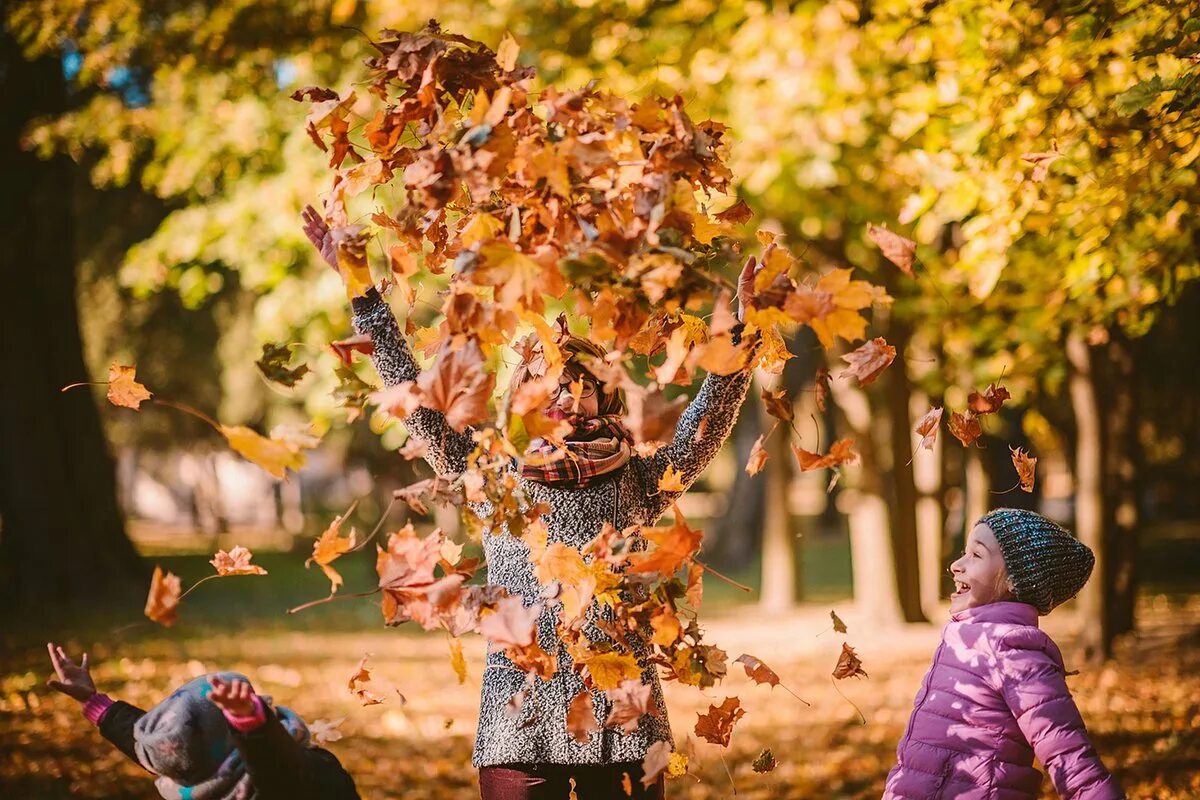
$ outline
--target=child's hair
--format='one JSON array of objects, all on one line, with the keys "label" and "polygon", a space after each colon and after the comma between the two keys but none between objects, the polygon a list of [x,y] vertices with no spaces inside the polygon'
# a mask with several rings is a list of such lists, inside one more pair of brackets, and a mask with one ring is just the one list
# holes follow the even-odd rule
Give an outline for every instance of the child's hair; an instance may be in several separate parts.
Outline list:
[{"label": "child's hair", "polygon": [[986,514],[978,521],[991,529],[998,542],[1015,600],[1033,605],[1042,616],[1078,593],[1086,583],[1094,566],[1095,558],[1091,550],[1054,521],[1034,512],[1022,509],[1000,508]]}]

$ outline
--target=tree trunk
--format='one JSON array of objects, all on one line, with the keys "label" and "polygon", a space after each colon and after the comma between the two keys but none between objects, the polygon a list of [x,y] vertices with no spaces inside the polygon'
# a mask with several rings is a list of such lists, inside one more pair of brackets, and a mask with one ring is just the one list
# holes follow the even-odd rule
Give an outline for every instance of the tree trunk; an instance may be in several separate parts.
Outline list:
[{"label": "tree trunk", "polygon": [[706,540],[705,549],[715,566],[735,571],[748,565],[761,550],[765,511],[765,482],[756,476],[751,476],[745,472],[744,467],[748,460],[754,443],[763,431],[762,418],[757,409],[761,404],[755,395],[747,398],[732,433],[737,468],[732,486],[728,489],[728,497],[737,500],[728,504],[723,515],[713,523],[712,550]]},{"label": "tree trunk", "polygon": [[46,162],[21,149],[20,138],[28,122],[36,116],[61,112],[67,108],[66,88],[60,61],[52,56],[26,61],[6,27],[0,33],[0,95],[5,96],[6,110],[0,122],[0,239],[6,243],[0,250],[0,369],[9,379],[0,395],[0,604],[8,611],[53,602],[93,602],[108,597],[137,597],[145,575],[124,526],[116,495],[115,468],[104,437],[92,389],[81,388],[62,394],[63,385],[89,379],[84,363],[78,323],[72,217],[72,164],[62,157]]},{"label": "tree trunk", "polygon": [[[797,553],[799,549],[795,545],[795,528],[790,511],[789,492],[793,471],[791,467],[793,456],[788,445],[789,429],[785,423],[780,423],[764,443],[769,459],[764,466],[765,492],[765,514],[763,531],[762,572],[760,603],[764,610],[774,612],[784,611],[793,606],[797,598]],[[761,376],[764,388],[772,392],[782,382],[778,376]],[[764,430],[769,430],[776,420],[761,410]]]},{"label": "tree trunk", "polygon": [[1066,353],[1071,368],[1068,387],[1076,423],[1075,472],[1075,529],[1080,541],[1092,549],[1096,559],[1093,575],[1079,595],[1082,620],[1081,643],[1086,658],[1093,661],[1111,657],[1112,629],[1108,607],[1109,597],[1104,579],[1108,568],[1104,519],[1103,476],[1103,443],[1102,422],[1095,390],[1095,375],[1093,355],[1081,332],[1071,331],[1066,340]]},{"label": "tree trunk", "polygon": [[1133,356],[1129,342],[1119,330],[1111,331],[1107,349],[1105,390],[1101,393],[1106,402],[1104,417],[1105,422],[1104,495],[1108,507],[1105,516],[1107,556],[1107,572],[1096,577],[1103,581],[1109,595],[1110,635],[1115,637],[1134,630],[1137,581],[1136,562],[1140,524],[1140,450],[1137,434],[1137,405],[1134,395],[1137,386]]},{"label": "tree trunk", "polygon": [[[939,437],[931,450],[919,449],[913,457],[913,480],[918,493],[916,511],[921,601],[922,609],[928,618],[936,618],[940,615],[941,601],[944,595],[942,578],[947,568],[945,541],[945,516],[943,504],[943,439]],[[927,397],[914,395],[910,417],[918,418],[931,406]]]}]

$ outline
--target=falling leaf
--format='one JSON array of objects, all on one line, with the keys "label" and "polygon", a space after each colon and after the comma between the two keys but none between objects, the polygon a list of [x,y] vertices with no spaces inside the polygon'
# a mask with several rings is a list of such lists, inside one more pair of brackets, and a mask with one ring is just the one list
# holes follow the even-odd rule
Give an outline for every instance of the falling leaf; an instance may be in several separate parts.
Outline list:
[{"label": "falling leaf", "polygon": [[312,741],[318,745],[323,745],[341,740],[344,736],[338,728],[345,720],[345,716],[329,720],[319,718],[308,724],[309,731]]},{"label": "falling leaf", "polygon": [[662,492],[683,492],[686,488],[681,473],[675,469],[672,464],[668,464],[658,482],[658,489]]},{"label": "falling leaf", "polygon": [[495,384],[495,373],[487,369],[478,343],[473,338],[465,345],[454,351],[443,349],[433,369],[423,372],[417,382],[421,391],[422,405],[444,413],[447,424],[460,433],[469,425],[484,421],[488,416],[487,404]]},{"label": "falling leaf", "polygon": [[600,729],[595,719],[593,702],[590,691],[583,689],[569,702],[566,718],[566,729],[578,743],[585,744],[592,733]]},{"label": "falling leaf", "polygon": [[693,610],[698,610],[701,604],[703,595],[703,576],[704,568],[699,564],[693,563],[688,567],[686,590],[686,599]]},{"label": "falling leaf", "polygon": [[760,472],[770,457],[764,446],[765,433],[756,439],[752,447],[745,469],[746,473],[750,475],[755,475]]},{"label": "falling leaf", "polygon": [[831,373],[827,368],[823,367],[818,370],[814,380],[814,384],[816,396],[815,400],[818,410],[824,413],[827,409],[827,398],[830,391]]},{"label": "falling leaf", "polygon": [[835,668],[832,674],[835,679],[844,679],[850,677],[868,677],[867,673],[862,669],[862,663],[852,647],[846,643],[842,644],[842,650]]},{"label": "falling leaf", "polygon": [[320,441],[309,434],[281,428],[275,429],[269,439],[246,427],[218,425],[218,430],[227,440],[231,448],[278,479],[284,478],[288,468],[296,472],[303,467],[306,461],[304,450],[313,448]]},{"label": "falling leaf", "polygon": [[264,575],[268,572],[264,568],[249,563],[253,556],[250,550],[242,546],[236,546],[227,552],[219,550],[210,562],[221,576],[238,575]]},{"label": "falling leaf", "polygon": [[135,380],[135,366],[129,365],[120,365],[115,362],[109,367],[107,398],[113,405],[139,410],[140,404],[152,397],[152,393]]},{"label": "falling leaf", "polygon": [[764,388],[760,395],[768,414],[782,421],[792,421],[794,416],[791,399],[788,397],[786,387],[773,392]]},{"label": "falling leaf", "polygon": [[866,386],[873,382],[883,370],[893,363],[896,356],[896,349],[887,343],[885,339],[878,337],[867,342],[841,358],[850,364],[850,368],[843,370],[839,377],[852,376],[858,378],[860,386]]},{"label": "falling leaf", "polygon": [[348,681],[348,688],[359,700],[364,707],[384,703],[384,698],[364,688],[365,684],[371,682],[371,675],[365,664],[371,654],[364,654],[360,660],[354,673]]},{"label": "falling leaf", "polygon": [[1025,452],[1023,448],[1014,448],[1010,447],[1012,461],[1019,477],[1021,488],[1026,492],[1031,493],[1034,488],[1036,464],[1038,459]]},{"label": "falling leaf", "polygon": [[302,364],[296,367],[290,367],[289,363],[294,355],[289,344],[275,344],[267,342],[262,345],[262,356],[254,363],[262,375],[268,380],[289,388],[294,387],[298,381],[308,374],[309,366]]},{"label": "falling leaf", "polygon": [[948,425],[950,432],[965,446],[969,446],[982,435],[982,429],[977,416],[971,410],[963,413],[952,412]]},{"label": "falling leaf", "polygon": [[655,715],[657,711],[654,702],[652,687],[638,679],[628,679],[622,681],[618,687],[606,691],[605,695],[611,704],[611,710],[605,722],[605,727],[620,727],[627,735],[636,732],[641,718],[646,714]]},{"label": "falling leaf", "polygon": [[931,451],[936,440],[943,412],[943,407],[936,407],[930,409],[917,423],[913,431],[922,437],[919,446]]},{"label": "falling leaf", "polygon": [[671,528],[653,528],[644,532],[644,538],[655,546],[647,551],[632,553],[629,570],[634,573],[657,573],[665,577],[673,576],[698,550],[703,537],[703,531],[691,529],[677,507],[674,508],[675,521]]},{"label": "falling leaf", "polygon": [[459,684],[464,685],[467,679],[467,668],[463,652],[462,643],[460,639],[452,637],[449,641],[450,652],[451,656],[450,661],[457,678]]},{"label": "falling leaf", "polygon": [[332,562],[355,547],[356,531],[352,528],[348,537],[343,538],[340,534],[342,524],[353,510],[353,505],[346,513],[335,518],[314,543],[312,556],[305,563],[306,568],[315,562],[320,566],[331,583],[331,594],[336,593],[343,584],[342,576],[331,566]]},{"label": "falling leaf", "polygon": [[724,747],[728,747],[734,724],[745,715],[745,710],[741,708],[739,697],[728,697],[718,706],[710,704],[708,711],[704,714],[700,714],[694,730],[697,735],[709,742]]},{"label": "falling leaf", "polygon": [[741,663],[745,669],[746,675],[759,685],[766,684],[773,687],[780,684],[779,676],[767,665],[755,657],[748,654],[743,654],[735,659],[735,663]]},{"label": "falling leaf", "polygon": [[636,660],[632,655],[609,652],[589,656],[582,662],[587,669],[595,688],[604,691],[615,689],[621,685],[624,681],[640,679],[642,671]]},{"label": "falling leaf", "polygon": [[830,614],[833,630],[837,633],[844,634],[848,632],[845,624],[833,609]]},{"label": "falling leaf", "polygon": [[1056,138],[1052,142],[1052,152],[1029,152],[1021,154],[1021,159],[1033,165],[1034,169],[1030,175],[1030,180],[1036,183],[1044,181],[1048,174],[1049,166],[1061,157]]},{"label": "falling leaf", "polygon": [[499,603],[493,613],[483,618],[480,627],[480,633],[495,644],[502,645],[528,646],[534,642],[536,630],[536,623],[541,610],[541,604],[525,606],[521,596],[507,597]]},{"label": "falling leaf", "polygon": [[968,397],[968,406],[971,412],[978,414],[994,413],[1000,410],[1005,400],[1010,399],[1011,395],[1006,388],[992,383],[983,394],[973,391]]},{"label": "falling leaf", "polygon": [[779,765],[770,748],[764,748],[754,760],[752,763],[752,768],[754,772],[762,774],[772,772]]},{"label": "falling leaf", "polygon": [[891,231],[884,227],[868,223],[867,230],[867,235],[870,240],[879,247],[884,256],[908,276],[915,277],[913,269],[915,258],[915,242]]},{"label": "falling leaf", "polygon": [[177,621],[181,590],[181,582],[179,577],[170,572],[164,573],[160,566],[156,565],[144,611],[145,615],[150,619],[167,627],[171,626]]},{"label": "falling leaf", "polygon": [[641,781],[644,787],[648,787],[657,781],[660,776],[670,767],[672,752],[671,742],[659,740],[654,742],[648,747],[642,763],[642,776]]},{"label": "falling leaf", "polygon": [[808,471],[839,466],[843,464],[852,464],[858,461],[859,456],[851,450],[854,441],[853,437],[847,437],[834,443],[829,452],[824,456],[804,450],[793,443],[792,448],[802,471]]},{"label": "falling leaf", "polygon": [[374,354],[374,344],[369,334],[361,334],[341,340],[332,342],[328,345],[332,352],[339,358],[343,365],[349,368],[353,366],[354,353],[359,353],[369,356]]}]

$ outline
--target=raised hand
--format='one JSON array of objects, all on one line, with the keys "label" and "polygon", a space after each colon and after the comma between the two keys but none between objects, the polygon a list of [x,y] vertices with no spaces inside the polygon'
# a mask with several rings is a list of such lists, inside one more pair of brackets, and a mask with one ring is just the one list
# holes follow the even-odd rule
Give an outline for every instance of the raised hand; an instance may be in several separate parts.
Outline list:
[{"label": "raised hand", "polygon": [[84,652],[80,664],[76,664],[61,647],[53,643],[48,643],[47,648],[56,674],[55,678],[48,679],[47,683],[49,687],[83,703],[89,700],[97,691],[89,671],[89,656]]},{"label": "raised hand", "polygon": [[215,676],[210,679],[211,691],[207,698],[224,711],[236,717],[249,717],[255,714],[256,709],[253,701],[255,694],[248,683],[244,680],[236,679],[228,683]]},{"label": "raised hand", "polygon": [[738,303],[737,317],[739,321],[744,321],[744,310],[748,307],[753,306],[756,295],[754,284],[756,276],[763,267],[768,256],[775,245],[771,243],[763,254],[763,262],[756,262],[754,255],[748,258],[739,276],[737,289]]},{"label": "raised hand", "polygon": [[338,267],[336,248],[331,231],[320,214],[312,205],[306,205],[301,214],[304,224],[303,229],[306,235],[320,253],[323,259],[336,271]]}]

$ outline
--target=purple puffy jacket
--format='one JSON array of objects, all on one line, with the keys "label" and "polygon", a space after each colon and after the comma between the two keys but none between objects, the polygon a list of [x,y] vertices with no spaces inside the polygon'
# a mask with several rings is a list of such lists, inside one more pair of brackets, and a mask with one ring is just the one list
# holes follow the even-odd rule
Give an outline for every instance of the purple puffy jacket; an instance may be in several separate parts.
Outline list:
[{"label": "purple puffy jacket", "polygon": [[947,626],[916,699],[908,727],[897,749],[898,762],[888,776],[883,800],[1031,800],[1038,796],[1042,775],[1032,766],[1036,753],[1061,797],[1070,800],[1119,800],[1126,796],[1098,758],[1067,685],[1059,647],[1038,627],[1038,613],[1032,605],[1015,602],[998,602],[957,612]]}]

